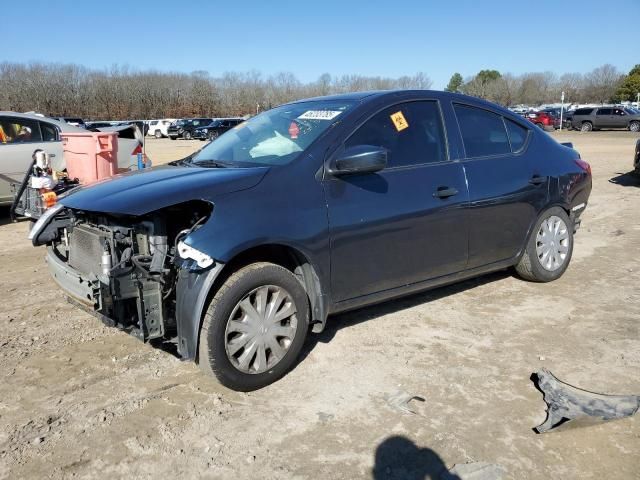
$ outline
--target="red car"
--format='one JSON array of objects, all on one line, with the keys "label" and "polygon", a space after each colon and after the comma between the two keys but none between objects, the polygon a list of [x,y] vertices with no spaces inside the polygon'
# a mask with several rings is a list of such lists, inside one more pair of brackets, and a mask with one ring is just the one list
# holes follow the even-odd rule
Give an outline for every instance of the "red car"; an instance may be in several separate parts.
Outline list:
[{"label": "red car", "polygon": [[523,115],[528,120],[537,125],[544,130],[550,130],[554,129],[559,128],[560,122],[558,118],[551,114],[543,111],[537,112],[530,112]]}]

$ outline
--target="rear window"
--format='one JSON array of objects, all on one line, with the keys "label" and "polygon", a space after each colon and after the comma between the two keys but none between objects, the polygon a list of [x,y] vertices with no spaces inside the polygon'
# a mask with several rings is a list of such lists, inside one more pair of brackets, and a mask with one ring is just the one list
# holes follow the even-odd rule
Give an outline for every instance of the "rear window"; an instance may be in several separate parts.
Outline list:
[{"label": "rear window", "polygon": [[576,109],[573,115],[590,115],[593,110],[592,108],[583,108],[581,109]]},{"label": "rear window", "polygon": [[495,113],[482,109],[466,105],[456,104],[454,107],[460,128],[467,158],[507,154],[511,153],[511,150],[505,126],[501,116]]}]

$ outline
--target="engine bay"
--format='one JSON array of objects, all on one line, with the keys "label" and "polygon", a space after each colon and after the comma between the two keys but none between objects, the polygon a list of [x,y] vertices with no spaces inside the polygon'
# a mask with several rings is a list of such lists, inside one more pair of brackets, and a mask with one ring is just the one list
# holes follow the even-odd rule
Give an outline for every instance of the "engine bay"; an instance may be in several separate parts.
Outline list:
[{"label": "engine bay", "polygon": [[189,202],[192,204],[170,207],[141,217],[121,216],[65,209],[57,214],[44,233],[51,250],[58,259],[80,276],[81,280],[91,283],[94,287],[91,294],[86,294],[84,298],[74,298],[100,316],[111,320],[114,325],[145,341],[157,338],[174,338],[176,330],[176,287],[178,266],[178,242],[201,225],[211,213],[211,206],[202,202]]}]

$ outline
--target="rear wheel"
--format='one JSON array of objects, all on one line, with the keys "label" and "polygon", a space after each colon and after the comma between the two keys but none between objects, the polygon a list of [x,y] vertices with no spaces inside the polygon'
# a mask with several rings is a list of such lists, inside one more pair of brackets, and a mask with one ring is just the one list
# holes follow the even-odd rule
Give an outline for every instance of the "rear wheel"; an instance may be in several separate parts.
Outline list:
[{"label": "rear wheel", "polygon": [[588,132],[593,130],[593,126],[591,122],[583,122],[581,125],[581,129],[579,129],[583,132]]},{"label": "rear wheel", "polygon": [[184,132],[183,133],[183,139],[187,140],[191,140],[192,136],[190,131],[186,131]]},{"label": "rear wheel", "polygon": [[567,214],[562,208],[555,207],[548,210],[540,217],[533,230],[527,243],[524,254],[515,268],[518,274],[526,280],[541,282],[547,282],[555,280],[563,274],[570,263],[573,247],[573,224]]},{"label": "rear wheel", "polygon": [[632,121],[629,126],[629,130],[633,132],[640,132],[640,122],[638,121]]},{"label": "rear wheel", "polygon": [[160,130],[156,130],[154,133],[155,138],[158,139],[162,138],[162,132]]},{"label": "rear wheel", "polygon": [[255,263],[241,269],[231,275],[213,297],[205,315],[200,335],[199,350],[199,365],[205,372],[214,374],[222,384],[234,390],[243,391],[256,390],[272,383],[282,377],[294,364],[302,348],[309,326],[309,307],[307,295],[299,280],[287,269],[271,263]]},{"label": "rear wheel", "polygon": [[173,136],[172,136],[168,137],[172,140],[176,140],[178,138]]}]

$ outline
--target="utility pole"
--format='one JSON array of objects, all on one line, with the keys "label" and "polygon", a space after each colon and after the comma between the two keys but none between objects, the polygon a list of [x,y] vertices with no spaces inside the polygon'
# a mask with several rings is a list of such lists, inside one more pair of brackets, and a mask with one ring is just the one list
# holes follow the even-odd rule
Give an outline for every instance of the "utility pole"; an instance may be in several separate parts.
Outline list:
[{"label": "utility pole", "polygon": [[560,121],[560,125],[559,130],[561,131],[562,129],[563,115],[564,103],[565,93],[563,90],[561,93],[561,104]]}]

